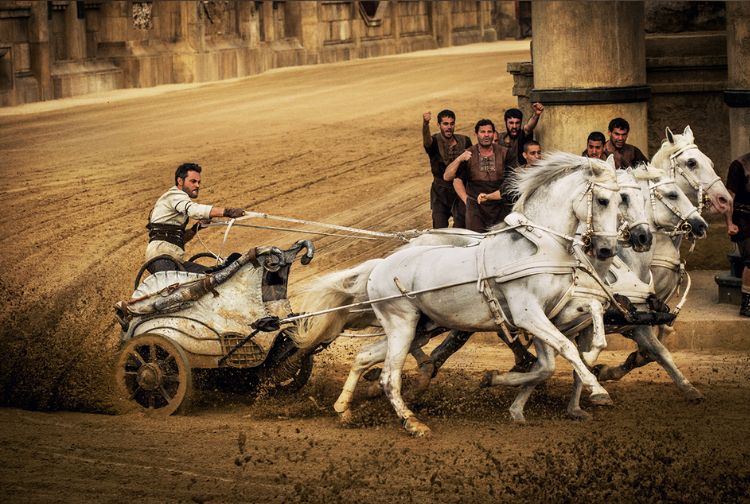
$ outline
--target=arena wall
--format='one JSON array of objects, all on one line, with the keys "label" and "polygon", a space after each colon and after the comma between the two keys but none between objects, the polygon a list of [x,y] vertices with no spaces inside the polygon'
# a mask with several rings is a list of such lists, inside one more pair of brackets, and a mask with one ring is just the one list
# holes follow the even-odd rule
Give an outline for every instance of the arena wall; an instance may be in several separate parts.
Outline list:
[{"label": "arena wall", "polygon": [[492,40],[497,38],[496,25],[502,25],[504,31],[512,31],[508,6],[501,3],[470,0],[442,1],[373,1],[325,0],[314,2],[223,0],[182,1],[162,0],[58,0],[46,1],[0,1],[0,105],[9,106],[120,88],[147,87],[163,84],[202,82],[248,76],[274,68],[307,64],[326,63]]}]

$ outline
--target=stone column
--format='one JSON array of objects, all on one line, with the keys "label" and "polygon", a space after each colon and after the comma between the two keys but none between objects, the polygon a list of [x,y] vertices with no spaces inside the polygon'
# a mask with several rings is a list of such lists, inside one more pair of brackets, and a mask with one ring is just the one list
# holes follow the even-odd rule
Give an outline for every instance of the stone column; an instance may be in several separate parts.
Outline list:
[{"label": "stone column", "polygon": [[39,100],[46,100],[54,98],[53,94],[51,77],[50,72],[50,54],[48,12],[48,5],[44,2],[33,2],[30,6],[32,11],[29,21],[28,29],[30,60],[31,70],[38,83],[39,89]]},{"label": "stone column", "polygon": [[728,72],[727,89],[724,94],[725,103],[729,106],[731,153],[731,159],[735,159],[744,154],[750,152],[750,3],[741,1],[727,1],[726,6],[727,34],[727,58]]},{"label": "stone column", "polygon": [[270,42],[275,40],[274,26],[274,20],[273,1],[264,1],[262,5],[263,29],[263,38],[266,42]]},{"label": "stone column", "polygon": [[434,2],[428,2],[432,11],[432,16],[434,35],[438,47],[450,47],[452,44],[452,34],[453,30],[452,17],[452,5],[450,1],[438,1]]},{"label": "stone column", "polygon": [[74,60],[79,60],[85,58],[85,48],[84,43],[85,37],[84,28],[82,20],[78,18],[78,3],[72,0],[65,11],[65,29],[66,51],[67,59]]},{"label": "stone column", "polygon": [[536,135],[545,150],[561,150],[579,153],[585,148],[586,138],[591,131],[601,131],[606,135],[609,121],[616,117],[624,117],[630,124],[628,143],[635,145],[648,155],[647,128],[647,102],[651,90],[646,84],[646,73],[643,2],[617,1],[594,2],[590,1],[546,1],[532,3],[533,35],[532,52],[534,75],[534,89],[531,94],[531,101],[541,101],[545,106],[545,111],[536,130]]}]

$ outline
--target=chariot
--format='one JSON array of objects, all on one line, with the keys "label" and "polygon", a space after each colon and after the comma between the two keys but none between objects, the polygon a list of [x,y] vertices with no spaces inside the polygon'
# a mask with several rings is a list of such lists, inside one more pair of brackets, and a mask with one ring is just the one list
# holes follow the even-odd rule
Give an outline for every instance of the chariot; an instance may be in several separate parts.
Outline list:
[{"label": "chariot", "polygon": [[115,374],[117,391],[128,407],[166,415],[188,411],[193,394],[195,380],[246,391],[261,385],[274,390],[297,390],[306,384],[312,371],[314,351],[299,351],[294,341],[295,325],[281,327],[273,322],[292,312],[287,292],[290,268],[298,254],[305,249],[300,261],[306,265],[313,259],[314,249],[311,242],[302,239],[285,251],[275,247],[258,247],[203,274],[177,270],[157,272],[140,281],[146,265],[139,272],[131,299],[116,304],[116,317],[122,329]]}]

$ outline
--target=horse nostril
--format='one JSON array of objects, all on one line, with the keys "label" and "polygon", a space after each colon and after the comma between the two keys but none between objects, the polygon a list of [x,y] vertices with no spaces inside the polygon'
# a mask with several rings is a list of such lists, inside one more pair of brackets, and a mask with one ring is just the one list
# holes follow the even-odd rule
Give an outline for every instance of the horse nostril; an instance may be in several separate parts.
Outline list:
[{"label": "horse nostril", "polygon": [[644,234],[640,234],[638,238],[640,244],[646,244],[648,240],[648,239],[645,233]]}]

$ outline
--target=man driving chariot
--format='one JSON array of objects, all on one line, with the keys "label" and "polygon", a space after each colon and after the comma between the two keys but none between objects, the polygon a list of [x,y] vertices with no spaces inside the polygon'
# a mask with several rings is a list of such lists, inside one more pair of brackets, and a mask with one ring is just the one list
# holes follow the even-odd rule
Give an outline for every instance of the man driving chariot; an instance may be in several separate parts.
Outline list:
[{"label": "man driving chariot", "polygon": [[[159,197],[150,213],[147,228],[149,232],[149,240],[145,255],[146,261],[154,261],[148,268],[151,273],[175,269],[176,264],[182,265],[186,271],[204,273],[207,267],[185,260],[184,244],[192,239],[200,228],[202,223],[216,217],[238,218],[245,214],[242,208],[225,208],[193,202],[198,197],[201,183],[201,166],[194,163],[182,163],[175,172],[175,185]],[[192,218],[198,222],[187,228],[188,221]],[[162,259],[156,259],[161,256],[169,256]]]}]

